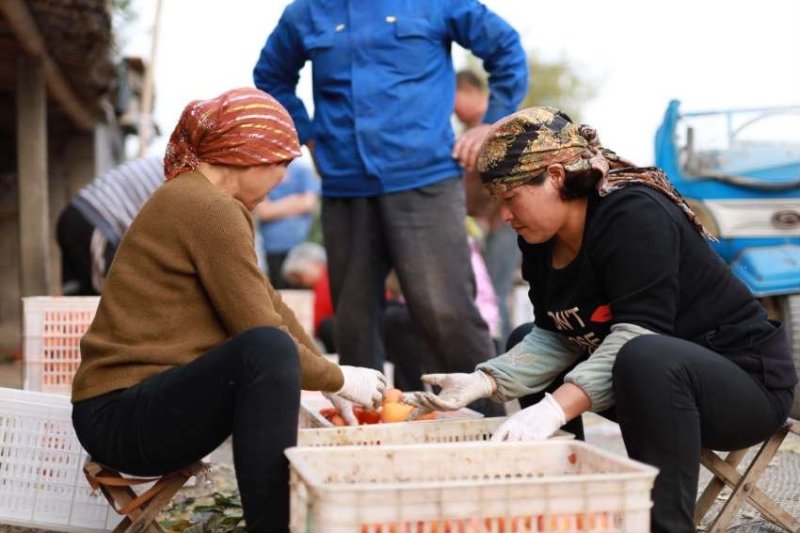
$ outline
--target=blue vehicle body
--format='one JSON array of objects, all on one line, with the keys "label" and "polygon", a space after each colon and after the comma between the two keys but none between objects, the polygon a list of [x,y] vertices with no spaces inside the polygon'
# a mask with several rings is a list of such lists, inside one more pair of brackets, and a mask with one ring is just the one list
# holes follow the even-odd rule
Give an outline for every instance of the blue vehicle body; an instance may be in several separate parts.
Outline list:
[{"label": "blue vehicle body", "polygon": [[731,267],[734,272],[758,297],[800,294],[800,106],[788,107],[681,113],[679,101],[671,101],[655,138],[656,164],[666,172],[675,186],[693,207],[708,228],[720,241],[711,245]]}]

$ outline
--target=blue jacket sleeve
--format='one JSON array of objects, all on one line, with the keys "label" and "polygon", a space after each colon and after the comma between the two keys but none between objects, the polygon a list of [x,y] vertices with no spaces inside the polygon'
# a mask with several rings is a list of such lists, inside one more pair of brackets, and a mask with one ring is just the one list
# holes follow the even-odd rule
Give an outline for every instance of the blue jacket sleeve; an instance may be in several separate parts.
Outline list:
[{"label": "blue jacket sleeve", "polygon": [[253,72],[255,86],[273,96],[285,107],[292,117],[299,136],[300,143],[305,144],[312,136],[312,124],[305,106],[302,101],[296,94],[296,89],[299,78],[299,73],[308,58],[294,20],[295,14],[293,10],[294,4],[290,4],[284,11],[283,15],[264,46]]},{"label": "blue jacket sleeve", "polygon": [[487,123],[492,123],[505,116],[514,112],[526,94],[528,83],[528,69],[526,55],[522,47],[518,33],[503,19],[476,0],[453,0],[447,4],[446,18],[451,39],[471,51],[484,62],[484,67],[489,75],[490,100],[483,121]]}]

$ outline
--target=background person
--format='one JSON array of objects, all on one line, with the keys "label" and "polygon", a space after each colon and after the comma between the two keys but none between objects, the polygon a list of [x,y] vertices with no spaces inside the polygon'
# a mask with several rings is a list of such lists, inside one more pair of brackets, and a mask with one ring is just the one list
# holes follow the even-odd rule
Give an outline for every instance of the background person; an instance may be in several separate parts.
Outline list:
[{"label": "background person", "polygon": [[[501,328],[500,335],[504,342],[510,334],[511,326],[508,301],[521,260],[515,231],[501,220],[499,203],[493,199],[483,186],[477,170],[465,170],[464,178],[467,212],[482,228],[484,237],[481,250],[498,302],[501,320]],[[483,79],[470,69],[457,72],[454,113],[466,130],[481,125],[488,108],[489,96],[486,84]]]},{"label": "background person", "polygon": [[520,397],[524,408],[507,419],[496,432],[492,440],[545,440],[568,421],[567,429],[582,433],[580,414],[590,409],[619,423],[629,457],[660,468],[653,490],[652,529],[656,531],[692,531],[701,445],[721,451],[746,448],[766,439],[785,423],[797,378],[783,325],[769,320],[763,307],[706,242],[707,232],[659,168],[637,167],[601,146],[593,129],[573,124],[565,114],[553,108],[533,107],[499,121],[482,150],[479,163],[481,177],[490,191],[501,200],[503,217],[520,235],[524,277],[530,284],[535,320],[522,340],[503,355],[477,367],[474,373],[426,375],[422,380],[442,387],[441,394],[419,393],[409,400],[433,409],[454,409],[485,396],[501,402]]},{"label": "background person", "polygon": [[[524,96],[527,83],[527,62],[516,31],[506,22],[475,0],[435,0],[411,3],[393,0],[367,6],[352,0],[297,0],[288,6],[264,46],[254,70],[255,85],[274,95],[292,113],[301,141],[312,148],[322,180],[322,224],[336,318],[336,345],[342,362],[380,369],[386,356],[379,324],[385,307],[384,286],[388,272],[395,268],[415,326],[435,348],[436,368],[449,371],[466,370],[495,353],[488,330],[473,302],[475,290],[463,220],[465,215],[461,165],[471,168],[489,125],[475,127],[455,143],[450,120],[455,89],[450,43],[457,42],[483,59],[490,76],[491,97],[485,119],[489,123],[513,111]],[[300,70],[309,59],[313,66],[314,118],[312,122],[296,90]],[[487,404],[475,408],[497,412],[498,407]]]},{"label": "background person", "polygon": [[232,434],[237,480],[248,531],[270,533],[288,530],[289,508],[288,464],[283,450],[296,444],[300,388],[323,391],[351,422],[354,418],[349,400],[368,406],[378,406],[385,390],[385,378],[376,370],[334,365],[322,357],[256,263],[251,211],[282,178],[289,162],[301,153],[290,116],[276,100],[253,87],[230,90],[214,99],[189,102],[169,140],[164,167],[166,182],[148,200],[122,240],[104,288],[96,316],[81,343],[81,363],[72,385],[73,423],[82,446],[98,462],[132,475],[159,476],[178,470],[204,457]]},{"label": "background person", "polygon": [[282,270],[283,276],[291,285],[314,290],[314,301],[313,324],[315,336],[322,342],[326,353],[336,353],[335,344],[333,335],[334,325],[334,311],[330,293],[326,256],[324,248],[320,245],[310,242],[305,242],[294,247],[288,255]]},{"label": "background person", "polygon": [[279,289],[288,288],[292,285],[282,276],[282,265],[291,249],[305,241],[308,236],[312,221],[312,215],[317,206],[320,188],[319,179],[311,166],[301,159],[295,159],[289,164],[285,177],[254,210],[254,214],[259,222],[259,228],[267,266],[267,273],[274,288]]},{"label": "background person", "polygon": [[141,207],[150,196],[164,181],[162,157],[145,157],[126,162],[100,175],[76,194],[59,216],[56,229],[57,242],[61,251],[62,279],[62,294],[66,296],[88,296],[100,294],[105,277],[119,243]]}]

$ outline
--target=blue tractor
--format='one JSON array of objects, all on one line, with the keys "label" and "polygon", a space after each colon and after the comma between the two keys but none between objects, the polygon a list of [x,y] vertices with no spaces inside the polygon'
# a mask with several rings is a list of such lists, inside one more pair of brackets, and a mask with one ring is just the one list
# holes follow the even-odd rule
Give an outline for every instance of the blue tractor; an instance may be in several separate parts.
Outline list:
[{"label": "blue tractor", "polygon": [[[800,106],[710,111],[683,113],[678,100],[672,100],[654,139],[656,165],[663,169],[712,234],[720,241],[711,244],[733,271],[763,303],[773,317],[781,319],[787,327],[796,367],[800,372]],[[800,418],[800,387],[797,387],[791,417]]]}]

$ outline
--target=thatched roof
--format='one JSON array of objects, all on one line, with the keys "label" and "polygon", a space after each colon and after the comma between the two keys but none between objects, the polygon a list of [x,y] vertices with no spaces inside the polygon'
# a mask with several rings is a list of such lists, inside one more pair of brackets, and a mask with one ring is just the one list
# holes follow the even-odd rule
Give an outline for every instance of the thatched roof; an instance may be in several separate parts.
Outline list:
[{"label": "thatched roof", "polygon": [[115,74],[112,58],[113,42],[110,7],[108,0],[28,0],[27,3],[46,42],[50,56],[59,64],[63,73],[78,96],[88,107],[95,107],[98,96],[108,92],[113,82]]},{"label": "thatched roof", "polygon": [[3,123],[12,123],[9,113],[13,114],[13,106],[3,105],[16,91],[17,57],[25,55],[41,58],[48,86],[48,95],[77,126],[87,130],[102,116],[101,105],[104,96],[110,92],[115,82],[114,53],[110,0],[0,0],[0,118]]}]

